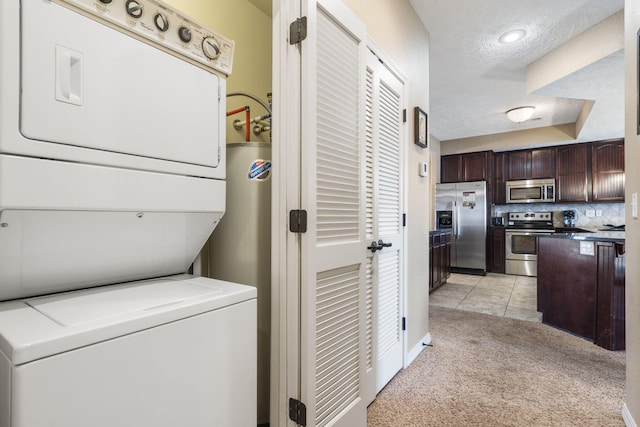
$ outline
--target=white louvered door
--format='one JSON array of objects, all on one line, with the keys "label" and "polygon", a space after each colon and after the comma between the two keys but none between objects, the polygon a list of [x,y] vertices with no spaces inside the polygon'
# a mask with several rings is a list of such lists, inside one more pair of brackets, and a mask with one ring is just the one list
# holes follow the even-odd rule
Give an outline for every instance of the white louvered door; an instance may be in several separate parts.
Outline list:
[{"label": "white louvered door", "polygon": [[403,137],[402,102],[403,84],[378,58],[373,52],[369,52],[367,58],[366,85],[366,167],[366,238],[371,247],[385,245],[380,249],[368,252],[366,267],[366,316],[367,320],[366,349],[366,370],[367,398],[368,404],[401,368],[403,359],[402,312],[402,205],[402,143]]},{"label": "white louvered door", "polygon": [[366,403],[361,395],[364,370],[364,276],[366,242],[364,236],[364,120],[365,27],[340,0],[303,0],[302,14],[308,19],[308,37],[302,44],[302,141],[301,146],[302,182],[301,199],[308,212],[308,229],[301,237],[301,353],[300,357],[301,399],[307,407],[307,426],[366,426]]}]

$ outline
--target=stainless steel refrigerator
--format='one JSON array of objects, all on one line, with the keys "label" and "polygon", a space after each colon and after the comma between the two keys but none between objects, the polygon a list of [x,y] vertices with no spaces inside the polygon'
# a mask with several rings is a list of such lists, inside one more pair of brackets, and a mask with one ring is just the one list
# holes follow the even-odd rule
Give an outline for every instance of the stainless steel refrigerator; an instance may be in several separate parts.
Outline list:
[{"label": "stainless steel refrigerator", "polygon": [[436,229],[443,229],[451,228],[452,232],[451,266],[453,271],[480,274],[486,274],[486,244],[487,222],[487,194],[485,181],[436,184]]}]

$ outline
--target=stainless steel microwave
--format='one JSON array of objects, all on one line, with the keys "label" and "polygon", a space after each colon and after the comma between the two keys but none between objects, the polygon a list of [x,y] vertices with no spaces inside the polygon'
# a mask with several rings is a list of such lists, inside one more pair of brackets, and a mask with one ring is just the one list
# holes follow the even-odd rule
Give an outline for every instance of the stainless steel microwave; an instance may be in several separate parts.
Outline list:
[{"label": "stainless steel microwave", "polygon": [[530,203],[555,202],[555,179],[532,179],[528,180],[508,181],[506,183],[506,203]]}]

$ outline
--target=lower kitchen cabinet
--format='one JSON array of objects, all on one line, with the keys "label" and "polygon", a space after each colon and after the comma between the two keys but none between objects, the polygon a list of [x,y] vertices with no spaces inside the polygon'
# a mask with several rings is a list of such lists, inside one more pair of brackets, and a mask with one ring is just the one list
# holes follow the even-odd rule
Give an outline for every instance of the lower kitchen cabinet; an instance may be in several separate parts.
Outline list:
[{"label": "lower kitchen cabinet", "polygon": [[624,244],[604,241],[584,241],[581,250],[581,241],[567,238],[538,237],[538,268],[537,287],[538,309],[543,315],[543,323],[551,325],[589,340],[600,346],[610,350],[623,350],[625,346],[625,311],[624,290],[625,286],[624,265]]},{"label": "lower kitchen cabinet", "polygon": [[505,231],[504,227],[489,227],[487,235],[487,271],[489,272],[505,274]]},{"label": "lower kitchen cabinet", "polygon": [[451,271],[451,239],[452,235],[450,230],[438,230],[436,231],[430,231],[429,238],[429,292],[433,291],[445,283],[450,275]]}]

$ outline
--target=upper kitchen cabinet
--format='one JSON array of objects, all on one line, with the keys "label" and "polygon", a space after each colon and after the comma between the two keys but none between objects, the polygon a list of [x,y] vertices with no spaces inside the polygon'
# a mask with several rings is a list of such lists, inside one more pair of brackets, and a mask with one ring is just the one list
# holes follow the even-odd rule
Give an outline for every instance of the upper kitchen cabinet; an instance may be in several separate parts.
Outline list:
[{"label": "upper kitchen cabinet", "polygon": [[619,140],[591,143],[565,145],[557,147],[556,160],[557,171],[556,180],[557,202],[624,202],[624,184],[625,180],[624,165],[624,140]]},{"label": "upper kitchen cabinet", "polygon": [[592,148],[592,175],[593,201],[598,202],[619,202],[624,201],[624,185],[625,181],[624,164],[624,140],[616,140],[593,143]]},{"label": "upper kitchen cabinet", "polygon": [[488,174],[487,164],[488,158],[488,151],[441,156],[441,183],[481,181],[487,180]]},{"label": "upper kitchen cabinet", "polygon": [[463,169],[462,155],[458,154],[454,155],[441,156],[441,182],[446,183],[461,182]]},{"label": "upper kitchen cabinet", "polygon": [[551,178],[555,177],[555,148],[539,148],[541,149],[524,150],[520,150],[507,153],[507,180],[518,180],[544,178]]},{"label": "upper kitchen cabinet", "polygon": [[493,196],[492,203],[498,205],[502,205],[506,204],[506,164],[506,158],[507,156],[505,152],[499,152],[493,154],[493,179],[492,186]]},{"label": "upper kitchen cabinet", "polygon": [[556,188],[557,202],[589,202],[588,187],[589,170],[588,169],[590,152],[590,148],[589,144],[574,144],[570,145],[564,145],[557,148],[556,157]]}]

